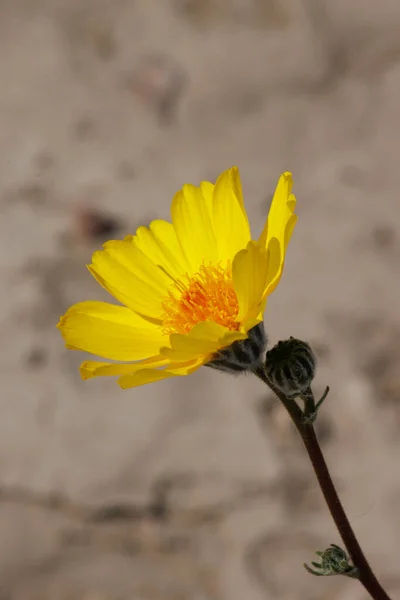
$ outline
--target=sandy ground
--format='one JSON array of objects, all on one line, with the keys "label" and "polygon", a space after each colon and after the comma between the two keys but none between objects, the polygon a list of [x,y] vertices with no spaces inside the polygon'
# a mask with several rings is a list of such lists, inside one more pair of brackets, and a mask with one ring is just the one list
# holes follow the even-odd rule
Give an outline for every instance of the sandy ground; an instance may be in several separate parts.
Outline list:
[{"label": "sandy ground", "polygon": [[82,356],[65,350],[54,324],[71,303],[86,299],[107,299],[85,269],[93,250],[101,246],[101,234],[91,226],[96,210],[111,220],[109,237],[120,237],[154,218],[167,218],[172,195],[183,183],[215,178],[227,166],[239,165],[254,233],[259,234],[279,172],[288,169],[294,173],[299,219],[281,284],[268,306],[266,324],[272,344],[292,334],[310,341],[320,357],[315,390],[333,387],[317,425],[321,441],[351,520],[379,576],[395,597],[400,597],[399,551],[400,545],[400,294],[399,155],[400,121],[400,5],[398,0],[157,0],[0,0],[0,224],[1,262],[0,577],[0,600],[331,600],[358,600],[366,597],[358,583],[343,578],[315,579],[302,570],[302,562],[312,560],[314,551],[339,541],[298,440],[284,412],[255,378],[232,378],[205,368],[192,376],[123,392],[110,380],[80,381],[77,369]]}]

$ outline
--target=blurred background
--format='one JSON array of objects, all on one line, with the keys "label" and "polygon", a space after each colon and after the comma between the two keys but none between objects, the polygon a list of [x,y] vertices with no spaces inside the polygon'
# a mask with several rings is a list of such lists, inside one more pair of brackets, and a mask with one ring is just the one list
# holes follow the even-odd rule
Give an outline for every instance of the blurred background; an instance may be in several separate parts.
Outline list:
[{"label": "blurred background", "polygon": [[278,176],[284,169],[293,171],[299,218],[281,283],[268,305],[266,323],[271,345],[291,335],[310,341],[319,358],[315,392],[318,396],[327,384],[333,388],[316,424],[321,443],[351,521],[379,577],[395,597],[400,597],[399,553],[400,545],[400,262],[399,188],[400,180],[400,3],[396,0],[26,0],[0,0],[0,236],[1,250],[0,587],[0,600],[331,600],[361,600],[366,597],[358,583],[344,578],[312,578],[301,565],[314,559],[313,552],[339,540],[298,438],[285,413],[258,380],[248,377],[235,378],[210,370],[124,392],[110,378],[81,382],[77,368],[85,355],[65,350],[55,324],[72,302],[108,298],[85,270],[93,252],[107,239],[120,238],[155,218],[168,218],[171,198],[183,183],[215,179],[222,170],[238,164],[255,237],[260,233]]}]

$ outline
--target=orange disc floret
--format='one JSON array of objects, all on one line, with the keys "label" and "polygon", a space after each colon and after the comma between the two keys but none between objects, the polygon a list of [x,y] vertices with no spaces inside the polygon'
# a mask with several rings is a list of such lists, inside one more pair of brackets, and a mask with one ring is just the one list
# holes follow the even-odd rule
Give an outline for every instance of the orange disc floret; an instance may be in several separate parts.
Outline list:
[{"label": "orange disc floret", "polygon": [[175,281],[173,287],[169,292],[167,297],[162,304],[164,312],[163,323],[163,332],[167,335],[174,333],[188,334],[195,325],[201,322],[211,321],[224,326],[233,331],[237,331],[240,325],[236,321],[239,310],[238,300],[233,284],[231,268],[229,263],[225,268],[221,265],[207,265],[203,264],[195,274],[190,277],[186,275],[184,279]]}]

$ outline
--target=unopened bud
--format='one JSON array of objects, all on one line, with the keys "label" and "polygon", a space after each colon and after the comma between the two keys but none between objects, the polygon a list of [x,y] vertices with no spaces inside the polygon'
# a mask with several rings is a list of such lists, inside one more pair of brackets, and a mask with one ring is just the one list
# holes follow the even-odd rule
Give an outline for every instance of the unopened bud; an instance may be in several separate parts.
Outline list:
[{"label": "unopened bud", "polygon": [[243,340],[237,340],[232,344],[218,351],[210,362],[205,365],[223,371],[233,373],[237,373],[254,370],[262,361],[266,346],[266,336],[263,323],[260,323],[248,331],[248,337]]},{"label": "unopened bud", "polygon": [[358,569],[350,563],[350,560],[345,551],[335,544],[331,544],[329,548],[324,551],[317,551],[316,553],[320,558],[320,562],[312,561],[311,564],[314,568],[312,568],[306,564],[303,565],[309,573],[318,576],[323,576],[344,575],[353,578],[358,578],[359,574]]},{"label": "unopened bud", "polygon": [[308,343],[302,341],[292,337],[287,340],[278,342],[271,350],[267,352],[266,357],[264,370],[267,377],[273,386],[278,389],[288,397],[297,395],[306,392],[315,376],[316,360],[315,356]]}]

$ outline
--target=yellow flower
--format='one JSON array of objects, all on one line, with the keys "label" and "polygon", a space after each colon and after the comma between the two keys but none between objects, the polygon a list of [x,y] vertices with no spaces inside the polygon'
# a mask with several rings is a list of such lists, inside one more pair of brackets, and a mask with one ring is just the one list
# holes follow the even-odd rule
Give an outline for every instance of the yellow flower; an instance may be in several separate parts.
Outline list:
[{"label": "yellow flower", "polygon": [[139,227],[134,236],[104,244],[103,250],[95,252],[88,268],[97,281],[124,306],[95,301],[82,302],[72,306],[60,320],[58,326],[69,349],[82,350],[117,362],[84,361],[80,369],[83,379],[99,376],[118,376],[121,388],[128,388],[174,376],[189,374],[206,364],[216,367],[223,352],[248,339],[250,331],[260,331],[267,298],[277,286],[282,273],[286,249],[296,221],[294,211],[296,200],[291,192],[292,178],[288,171],[280,176],[265,226],[258,241],[251,240],[250,228],[244,205],[238,168],[234,167],[221,174],[216,183],[202,182],[199,187],[187,184],[174,196],[171,209],[172,223],[156,219],[148,227]]}]

